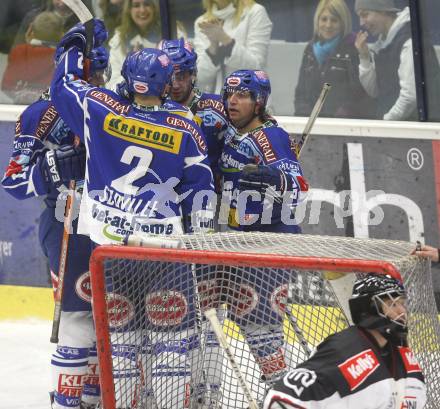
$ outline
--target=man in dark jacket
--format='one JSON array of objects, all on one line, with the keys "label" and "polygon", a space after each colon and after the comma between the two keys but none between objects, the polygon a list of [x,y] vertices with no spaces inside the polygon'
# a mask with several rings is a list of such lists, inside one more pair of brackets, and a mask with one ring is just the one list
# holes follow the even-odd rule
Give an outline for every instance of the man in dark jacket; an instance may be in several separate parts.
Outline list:
[{"label": "man in dark jacket", "polygon": [[[361,30],[357,35],[355,45],[359,52],[360,61],[359,70],[359,78],[366,92],[372,97],[377,98],[377,107],[376,114],[378,119],[391,120],[417,120],[416,110],[417,106],[412,45],[409,7],[407,7],[401,11],[395,7],[394,0],[356,0],[355,9],[360,19]],[[379,39],[368,47],[367,43],[368,34]]]}]

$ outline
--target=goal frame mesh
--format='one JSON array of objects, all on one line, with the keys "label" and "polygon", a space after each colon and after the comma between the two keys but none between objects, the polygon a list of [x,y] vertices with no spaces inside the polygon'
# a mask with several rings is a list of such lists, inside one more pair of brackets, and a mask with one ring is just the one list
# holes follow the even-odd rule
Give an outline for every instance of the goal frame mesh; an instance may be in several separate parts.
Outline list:
[{"label": "goal frame mesh", "polygon": [[103,409],[116,409],[115,392],[113,374],[112,351],[106,302],[106,287],[104,275],[104,265],[106,260],[117,259],[143,260],[176,263],[191,263],[228,266],[291,269],[308,271],[312,270],[329,271],[341,273],[368,273],[387,274],[402,281],[402,276],[394,263],[386,260],[373,260],[324,257],[303,256],[280,254],[263,254],[238,251],[224,251],[200,249],[175,248],[134,247],[120,246],[98,246],[93,252],[90,262],[93,310],[97,340],[97,346],[100,369],[101,393]]}]

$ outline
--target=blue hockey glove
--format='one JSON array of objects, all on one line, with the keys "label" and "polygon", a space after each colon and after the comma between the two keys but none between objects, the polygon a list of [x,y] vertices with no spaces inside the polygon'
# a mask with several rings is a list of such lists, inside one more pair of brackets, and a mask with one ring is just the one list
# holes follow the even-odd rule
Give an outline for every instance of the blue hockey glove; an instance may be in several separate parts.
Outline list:
[{"label": "blue hockey glove", "polygon": [[[72,47],[76,46],[78,48],[83,52],[85,51],[86,43],[86,31],[85,27],[82,23],[78,23],[67,32],[63,37],[57,46],[57,50],[55,54],[58,58],[66,51]],[[103,21],[99,19],[93,19],[93,38],[91,39],[92,43],[92,48],[96,48],[102,45],[106,41],[108,34]]]},{"label": "blue hockey glove", "polygon": [[256,191],[260,193],[263,199],[266,197],[272,197],[274,202],[275,203],[282,204],[283,200],[283,196],[285,192],[292,188],[292,183],[286,176],[284,172],[276,168],[264,165],[247,164],[242,171],[238,183],[239,191]]},{"label": "blue hockey glove", "polygon": [[70,180],[80,181],[79,180],[84,180],[86,159],[86,150],[83,144],[77,147],[66,145],[56,150],[48,150],[40,163],[40,168],[46,182],[58,187],[63,184],[67,185]]}]

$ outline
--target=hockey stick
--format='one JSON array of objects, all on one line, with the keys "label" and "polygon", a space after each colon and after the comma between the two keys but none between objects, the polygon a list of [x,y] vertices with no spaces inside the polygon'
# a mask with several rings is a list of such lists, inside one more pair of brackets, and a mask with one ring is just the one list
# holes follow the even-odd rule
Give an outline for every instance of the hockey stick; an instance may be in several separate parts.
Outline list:
[{"label": "hockey stick", "polygon": [[54,297],[55,302],[51,336],[49,342],[57,344],[59,340],[58,336],[61,317],[61,311],[64,288],[64,279],[67,261],[69,236],[70,235],[69,231],[72,221],[73,210],[72,210],[74,199],[76,183],[73,179],[69,183],[64,216],[64,223],[58,273],[58,282]]},{"label": "hockey stick", "polygon": [[[69,183],[69,187],[64,216],[64,223],[63,236],[61,246],[58,274],[58,283],[54,298],[55,304],[50,342],[57,344],[59,340],[59,330],[61,318],[62,301],[64,290],[64,279],[67,262],[69,236],[69,232],[72,221],[72,210],[76,186],[76,182],[72,179]],[[93,16],[84,4],[79,0],[63,0],[64,4],[69,7],[84,25],[86,30],[86,47],[85,54],[87,58],[91,51],[93,45],[91,39],[93,35]],[[86,58],[84,65],[84,75],[87,79],[90,65],[90,61]]]},{"label": "hockey stick", "polygon": [[314,106],[301,136],[295,144],[295,152],[298,159],[303,148],[306,143],[311,131],[324,103],[329,91],[330,91],[331,87],[330,83],[324,83],[320,94]]},{"label": "hockey stick", "polygon": [[253,396],[237,362],[229,344],[224,333],[220,322],[216,314],[216,311],[213,307],[204,312],[207,319],[208,319],[221,347],[222,347],[230,364],[231,368],[235,374],[237,378],[239,384],[242,389],[247,400],[249,404],[249,409],[258,409],[258,405]]},{"label": "hockey stick", "polygon": [[288,296],[287,296],[285,312],[287,316],[288,320],[294,331],[303,349],[307,356],[310,356],[311,350],[305,338],[301,329],[299,328],[296,317],[294,315],[291,310],[291,306],[294,302],[293,295],[293,291],[289,282],[288,287]]}]

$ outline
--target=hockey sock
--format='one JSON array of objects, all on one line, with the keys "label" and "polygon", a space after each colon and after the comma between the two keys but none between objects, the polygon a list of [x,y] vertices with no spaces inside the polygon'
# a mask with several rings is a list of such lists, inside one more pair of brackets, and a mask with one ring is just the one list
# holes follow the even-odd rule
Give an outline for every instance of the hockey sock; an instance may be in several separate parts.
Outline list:
[{"label": "hockey sock", "polygon": [[90,404],[95,404],[95,405],[99,402],[100,398],[99,370],[96,346],[92,347],[94,348],[90,348],[89,353],[88,365],[87,376],[84,383],[82,395],[81,401]]},{"label": "hockey sock", "polygon": [[263,326],[252,328],[247,327],[245,330],[245,337],[252,353],[261,371],[263,381],[270,385],[282,376],[287,371],[287,366],[284,357],[282,328],[276,328],[269,326]]},{"label": "hockey sock", "polygon": [[52,357],[51,363],[54,392],[54,402],[53,409],[72,408],[79,408],[84,382],[87,376],[88,366],[89,348],[78,348],[66,346],[58,346]]}]

